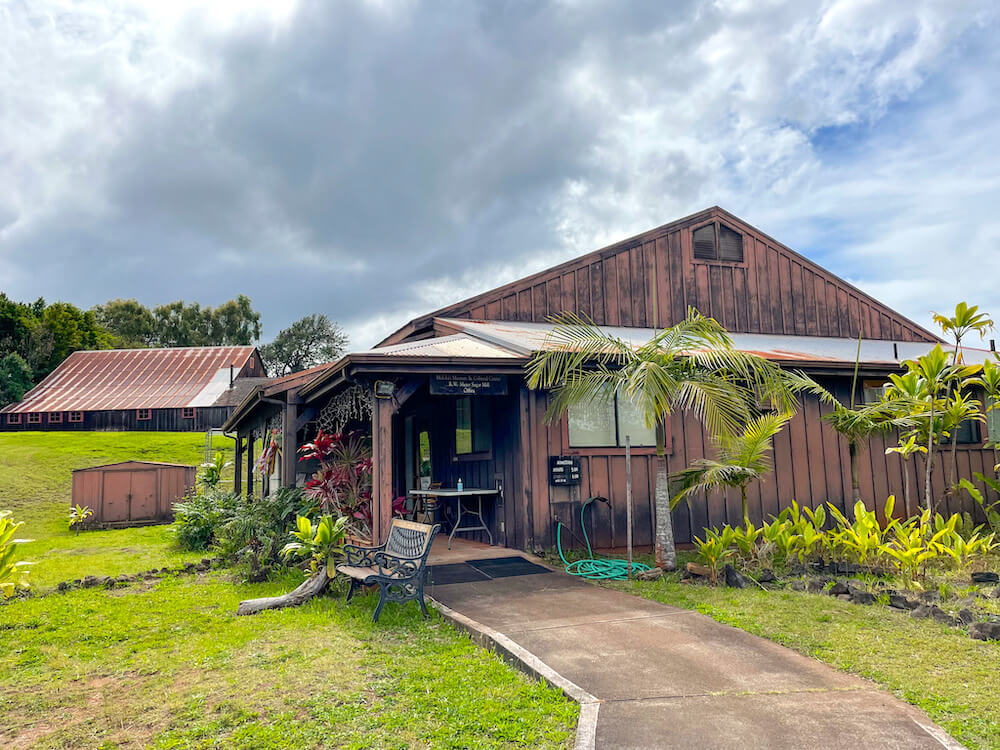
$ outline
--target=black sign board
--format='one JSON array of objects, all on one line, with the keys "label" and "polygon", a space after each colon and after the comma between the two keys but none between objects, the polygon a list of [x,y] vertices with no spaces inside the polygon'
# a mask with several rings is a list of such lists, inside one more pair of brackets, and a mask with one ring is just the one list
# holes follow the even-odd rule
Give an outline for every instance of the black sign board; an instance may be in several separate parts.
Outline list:
[{"label": "black sign board", "polygon": [[581,483],[581,470],[580,459],[576,456],[549,456],[549,480],[551,485],[561,486],[578,485]]},{"label": "black sign board", "polygon": [[491,375],[457,374],[451,375],[433,374],[430,379],[430,394],[435,395],[481,395],[496,396],[507,394],[507,377],[503,375]]}]

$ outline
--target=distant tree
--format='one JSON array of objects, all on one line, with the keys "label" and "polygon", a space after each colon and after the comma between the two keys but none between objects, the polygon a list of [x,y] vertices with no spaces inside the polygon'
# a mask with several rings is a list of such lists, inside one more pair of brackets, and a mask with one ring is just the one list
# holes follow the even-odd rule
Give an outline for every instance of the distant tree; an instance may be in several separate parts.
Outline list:
[{"label": "distant tree", "polygon": [[134,299],[115,299],[92,308],[98,323],[118,338],[121,346],[134,348],[150,346],[154,340],[155,320],[151,310]]},{"label": "distant tree", "polygon": [[319,364],[335,360],[343,354],[348,342],[347,336],[337,323],[331,321],[325,314],[313,314],[300,319],[287,328],[279,332],[274,341],[260,348],[260,353],[269,373],[278,376],[300,371]]},{"label": "distant tree", "polygon": [[187,304],[183,301],[177,301],[153,308],[154,327],[153,344],[160,346],[174,347],[189,346],[249,345],[260,339],[260,314],[253,310],[250,299],[244,295],[240,295],[235,299],[224,303],[217,308],[205,307],[196,302]]},{"label": "distant tree", "polygon": [[114,346],[115,338],[97,323],[96,316],[90,311],[85,312],[70,303],[58,302],[46,307],[40,318],[33,326],[29,339],[27,360],[37,381],[53,370],[72,352],[84,349],[106,349]]},{"label": "distant tree", "polygon": [[12,352],[16,352],[23,357],[27,354],[31,332],[45,306],[44,300],[40,299],[31,305],[14,301],[0,291],[0,355]]},{"label": "distant tree", "polygon": [[20,400],[23,396],[33,385],[32,371],[25,359],[16,353],[11,352],[0,358],[0,407]]}]

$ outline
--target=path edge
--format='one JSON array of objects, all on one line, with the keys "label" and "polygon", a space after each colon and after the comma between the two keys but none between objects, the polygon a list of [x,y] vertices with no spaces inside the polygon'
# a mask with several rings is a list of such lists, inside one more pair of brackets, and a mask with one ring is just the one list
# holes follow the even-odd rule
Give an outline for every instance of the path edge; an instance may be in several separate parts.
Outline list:
[{"label": "path edge", "polygon": [[431,597],[426,596],[436,609],[457,628],[467,633],[476,644],[499,655],[505,662],[534,678],[542,680],[579,704],[580,710],[576,733],[575,750],[593,750],[596,746],[596,734],[600,700],[556,671],[534,654],[518,644],[504,634],[458,612]]}]

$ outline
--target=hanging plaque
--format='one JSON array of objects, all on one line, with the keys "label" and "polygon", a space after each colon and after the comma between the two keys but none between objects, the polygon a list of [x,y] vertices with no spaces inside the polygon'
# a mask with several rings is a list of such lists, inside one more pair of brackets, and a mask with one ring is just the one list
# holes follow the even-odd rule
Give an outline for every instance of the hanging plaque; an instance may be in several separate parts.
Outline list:
[{"label": "hanging plaque", "polygon": [[581,481],[581,469],[580,458],[577,456],[549,456],[549,480],[551,485],[558,486],[580,485]]},{"label": "hanging plaque", "polygon": [[430,394],[435,395],[464,395],[495,396],[507,394],[507,377],[503,375],[454,374],[456,375],[435,374],[430,377]]}]

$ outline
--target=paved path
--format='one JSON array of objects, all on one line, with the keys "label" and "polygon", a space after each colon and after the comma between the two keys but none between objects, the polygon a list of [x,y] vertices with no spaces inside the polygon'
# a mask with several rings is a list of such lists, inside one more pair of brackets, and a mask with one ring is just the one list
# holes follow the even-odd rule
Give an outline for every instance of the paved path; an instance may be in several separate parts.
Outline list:
[{"label": "paved path", "polygon": [[[962,747],[918,710],[877,689],[872,683],[847,675],[783,647],[698,614],[583,582],[558,571],[478,582],[434,586],[428,589],[433,598],[471,623],[531,667],[533,655],[563,678],[579,688],[574,698],[596,701],[582,712],[578,747],[617,748],[810,748],[862,750],[868,748],[942,749]],[[596,732],[586,737],[596,709]]]}]

